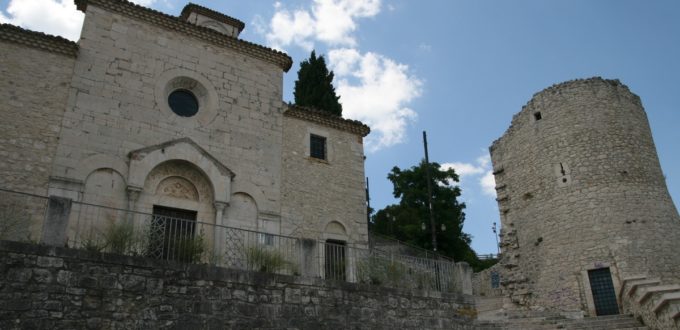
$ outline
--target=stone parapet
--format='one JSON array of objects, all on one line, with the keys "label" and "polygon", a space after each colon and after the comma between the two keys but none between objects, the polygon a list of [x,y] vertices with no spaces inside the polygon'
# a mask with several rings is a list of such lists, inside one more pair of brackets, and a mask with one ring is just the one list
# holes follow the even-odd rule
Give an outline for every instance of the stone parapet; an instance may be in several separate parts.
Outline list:
[{"label": "stone parapet", "polygon": [[61,37],[46,34],[23,29],[19,27],[9,24],[0,24],[0,40],[6,41],[31,47],[51,52],[69,56],[76,57],[78,53],[78,46],[76,43]]},{"label": "stone parapet", "polygon": [[370,127],[359,121],[347,119],[333,115],[323,111],[291,104],[284,113],[285,116],[301,119],[329,127],[338,129],[362,136],[363,137],[367,136],[370,132]]}]

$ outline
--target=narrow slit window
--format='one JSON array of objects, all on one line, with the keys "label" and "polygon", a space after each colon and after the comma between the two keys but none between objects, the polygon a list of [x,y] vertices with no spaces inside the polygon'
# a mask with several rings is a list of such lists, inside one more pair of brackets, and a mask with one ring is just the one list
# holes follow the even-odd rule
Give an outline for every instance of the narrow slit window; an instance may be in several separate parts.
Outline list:
[{"label": "narrow slit window", "polygon": [[324,137],[312,134],[310,137],[310,157],[323,160],[326,160],[327,153],[326,152],[326,138]]}]

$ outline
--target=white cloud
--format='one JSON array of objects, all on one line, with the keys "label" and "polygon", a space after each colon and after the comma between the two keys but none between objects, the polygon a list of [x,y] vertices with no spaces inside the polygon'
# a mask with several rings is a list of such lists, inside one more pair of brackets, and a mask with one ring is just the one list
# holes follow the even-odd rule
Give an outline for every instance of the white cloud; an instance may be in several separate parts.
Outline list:
[{"label": "white cloud", "polygon": [[460,177],[462,181],[467,179],[465,178],[475,178],[483,193],[491,197],[496,197],[495,180],[492,173],[490,156],[488,154],[484,154],[476,159],[474,163],[457,162],[445,163],[441,165],[444,169],[453,168]]},{"label": "white cloud", "polygon": [[[84,18],[84,14],[77,10],[73,0],[10,0],[6,11],[10,17],[5,16],[0,13],[0,22],[7,23],[19,26],[32,30],[54,35],[58,35],[71,40],[75,41],[79,39],[81,29]],[[153,4],[157,0],[132,0],[132,2],[146,6]]]},{"label": "white cloud", "polygon": [[297,45],[308,51],[312,49],[315,40],[334,46],[356,46],[356,41],[352,34],[357,28],[356,18],[376,16],[380,11],[380,0],[314,0],[311,10],[302,9],[288,10],[279,2],[274,3],[276,11],[269,24],[269,31],[266,35],[269,44],[275,48],[281,48],[293,44]]},{"label": "white cloud", "polygon": [[11,16],[2,18],[5,22],[23,27],[32,30],[54,35],[59,35],[71,40],[78,40],[84,17],[83,13],[76,10],[76,6],[72,0],[11,0],[6,11]]},{"label": "white cloud", "polygon": [[382,55],[370,52],[362,54],[355,49],[344,48],[331,50],[328,54],[329,65],[336,75],[336,90],[341,97],[340,100],[343,106],[343,116],[362,121],[371,127],[372,133],[367,139],[367,148],[370,153],[403,141],[407,123],[414,120],[418,115],[406,105],[420,95],[422,88],[422,82],[408,71],[408,66],[396,62]]},{"label": "white cloud", "polygon": [[155,3],[158,0],[127,0],[140,5],[148,7]]},{"label": "white cloud", "polygon": [[445,169],[453,168],[457,174],[461,177],[480,174],[484,172],[484,168],[470,163],[454,162],[452,163],[445,163],[440,166]]},{"label": "white cloud", "polygon": [[480,185],[482,188],[483,193],[491,197],[496,197],[496,188],[495,190],[496,185],[494,176],[491,170],[488,170],[479,180]]}]

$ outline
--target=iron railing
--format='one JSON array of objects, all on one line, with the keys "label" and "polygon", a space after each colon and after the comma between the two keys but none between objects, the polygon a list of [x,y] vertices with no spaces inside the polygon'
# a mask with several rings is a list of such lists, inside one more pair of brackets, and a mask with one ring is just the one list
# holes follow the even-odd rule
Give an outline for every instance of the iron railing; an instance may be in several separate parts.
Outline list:
[{"label": "iron railing", "polygon": [[[224,267],[288,275],[297,275],[323,278],[328,280],[354,282],[402,288],[444,291],[450,292],[459,290],[453,260],[416,249],[400,248],[385,248],[386,244],[376,244],[373,239],[368,249],[348,242],[301,238],[217,225],[199,220],[132,211],[120,208],[73,201],[71,205],[66,232],[66,245],[73,248],[166,260],[187,263],[207,263]],[[49,213],[47,197],[0,189],[0,239],[39,242],[42,236],[43,224]]]},{"label": "iron railing", "polygon": [[425,249],[385,236],[378,234],[372,233],[369,236],[369,245],[371,249],[381,250],[383,252],[401,255],[405,255],[418,258],[445,260],[453,261],[453,259],[447,257]]}]

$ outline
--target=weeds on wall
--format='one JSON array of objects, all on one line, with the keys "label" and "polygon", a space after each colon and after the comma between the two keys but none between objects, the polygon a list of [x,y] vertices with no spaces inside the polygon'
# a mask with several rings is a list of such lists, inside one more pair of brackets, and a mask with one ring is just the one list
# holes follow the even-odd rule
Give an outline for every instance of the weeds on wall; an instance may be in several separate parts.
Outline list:
[{"label": "weeds on wall", "polygon": [[438,272],[436,267],[434,268],[418,267],[417,265],[403,262],[395,259],[376,256],[370,256],[359,260],[358,259],[356,264],[357,270],[357,278],[360,283],[364,283],[388,287],[405,288],[423,290],[431,290],[433,289],[450,292],[454,292],[458,289],[456,279],[447,272]]},{"label": "weeds on wall", "polygon": [[398,287],[404,285],[408,275],[408,269],[402,264],[398,262],[375,256],[370,256],[357,261],[357,275],[359,282],[375,285],[379,285],[391,287]]},{"label": "weeds on wall", "polygon": [[187,263],[198,263],[202,260],[208,249],[207,249],[205,237],[203,230],[201,230],[199,234],[193,237],[172,238],[168,244],[171,248],[168,252],[168,259],[174,260]]},{"label": "weeds on wall", "polygon": [[105,246],[108,252],[126,255],[133,251],[133,247],[137,244],[136,240],[134,228],[132,224],[121,221],[111,223],[104,233]]},{"label": "weeds on wall", "polygon": [[287,260],[283,254],[280,251],[272,249],[268,249],[261,245],[253,245],[244,248],[244,254],[246,262],[246,266],[248,270],[271,273],[277,273],[287,271],[293,274],[298,274],[299,272],[296,264]]},{"label": "weeds on wall", "polygon": [[94,252],[104,252],[132,256],[138,256],[197,264],[208,257],[209,251],[203,230],[196,236],[167,236],[151,237],[149,228],[136,226],[132,223],[124,221],[111,222],[102,232],[91,227],[89,234],[80,240],[80,248]]}]

